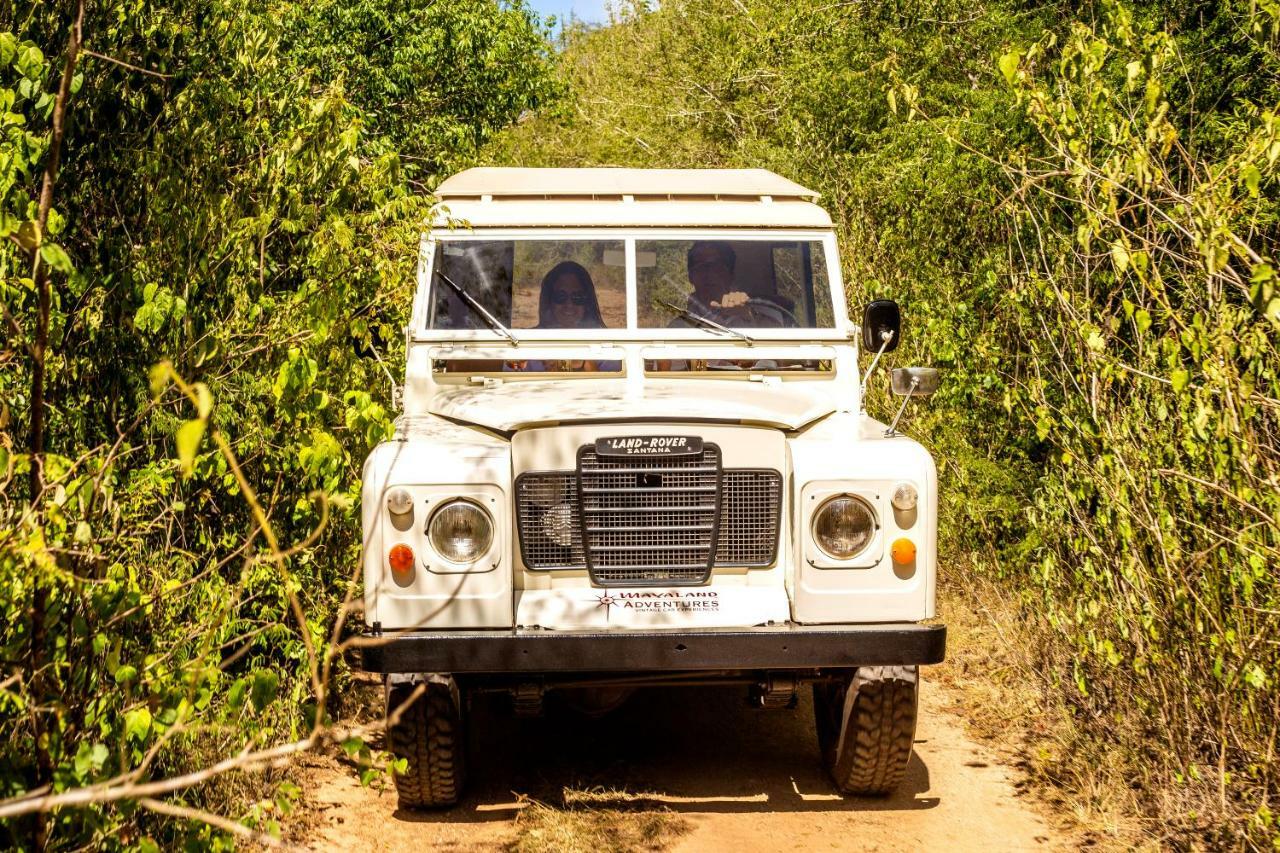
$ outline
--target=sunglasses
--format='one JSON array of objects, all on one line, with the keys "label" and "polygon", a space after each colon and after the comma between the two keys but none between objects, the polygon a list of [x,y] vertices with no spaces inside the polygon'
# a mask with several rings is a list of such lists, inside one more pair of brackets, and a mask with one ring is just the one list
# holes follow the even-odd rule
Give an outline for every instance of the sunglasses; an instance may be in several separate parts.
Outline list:
[{"label": "sunglasses", "polygon": [[571,294],[563,292],[553,292],[551,295],[552,304],[561,305],[568,303],[578,306],[586,306],[589,302],[589,298],[586,294],[580,293],[575,293]]},{"label": "sunglasses", "polygon": [[715,268],[729,269],[729,265],[721,259],[717,257],[698,261],[690,265],[689,272],[699,272]]}]

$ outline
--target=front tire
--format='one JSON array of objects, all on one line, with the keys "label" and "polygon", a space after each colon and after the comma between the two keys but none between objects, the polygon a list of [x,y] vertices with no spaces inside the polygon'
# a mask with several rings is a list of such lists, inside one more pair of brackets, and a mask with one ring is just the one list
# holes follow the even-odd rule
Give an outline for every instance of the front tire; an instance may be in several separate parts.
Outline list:
[{"label": "front tire", "polygon": [[868,796],[882,796],[892,793],[901,783],[912,753],[918,706],[918,668],[914,666],[860,667],[834,682],[814,684],[814,704],[816,728],[825,766],[841,793]]},{"label": "front tire", "polygon": [[465,777],[465,743],[460,696],[456,684],[450,679],[447,683],[427,682],[423,693],[401,711],[398,721],[390,723],[391,715],[409,699],[418,686],[412,683],[389,685],[386,692],[387,737],[391,750],[397,759],[404,759],[407,765],[403,773],[394,773],[400,808],[409,809],[445,808],[456,804],[462,791]]}]

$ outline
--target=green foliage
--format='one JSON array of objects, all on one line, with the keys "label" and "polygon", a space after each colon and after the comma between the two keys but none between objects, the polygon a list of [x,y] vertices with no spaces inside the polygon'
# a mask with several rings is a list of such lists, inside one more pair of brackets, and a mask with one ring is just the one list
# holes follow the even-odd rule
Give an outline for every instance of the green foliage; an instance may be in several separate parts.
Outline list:
[{"label": "green foliage", "polygon": [[[142,781],[190,772],[237,753],[304,737],[332,713],[332,695],[344,678],[341,661],[321,659],[359,563],[358,467],[371,445],[391,434],[385,377],[374,356],[399,361],[417,243],[431,199],[420,191],[440,165],[462,162],[497,129],[554,93],[547,45],[535,21],[519,3],[252,3],[242,0],[89,3],[83,30],[96,55],[79,55],[48,234],[34,227],[71,14],[64,3],[0,8],[0,293],[6,326],[0,351],[0,621],[0,798],[48,783],[54,793],[132,773]],[[124,802],[55,811],[48,820],[50,846],[153,849],[228,844],[223,831]],[[172,795],[178,803],[227,815],[259,831],[274,832],[298,790],[272,773],[221,777]],[[47,439],[39,491],[30,493],[31,389],[42,381]],[[40,358],[33,348],[41,307],[32,273],[33,252],[51,271],[48,348]],[[0,824],[3,846],[30,845],[37,825],[30,817]],[[321,665],[337,671],[317,693]]]},{"label": "green foliage", "polygon": [[[1014,94],[1046,144],[1045,156],[1017,164],[1031,188],[1016,215],[1025,236],[1018,249],[1022,317],[1045,330],[1022,348],[1038,372],[1018,389],[1016,409],[1043,419],[1051,466],[1032,497],[1028,517],[1042,534],[1028,585],[1060,640],[1072,649],[1080,703],[1099,716],[1121,709],[1145,716],[1139,771],[1153,783],[1172,778],[1202,779],[1223,806],[1236,797],[1248,810],[1263,805],[1252,799],[1273,784],[1278,767],[1267,756],[1278,733],[1280,651],[1273,642],[1280,599],[1274,572],[1280,557],[1280,323],[1266,286],[1275,259],[1279,205],[1274,190],[1280,151],[1280,60],[1260,50],[1252,76],[1271,81],[1261,104],[1240,98],[1203,117],[1169,99],[1185,76],[1183,47],[1172,33],[1117,4],[1094,24],[1079,23],[1027,46],[1011,76]],[[1258,12],[1238,19],[1248,42],[1273,29],[1277,19]],[[1197,133],[1200,121],[1215,126],[1213,135]]]}]

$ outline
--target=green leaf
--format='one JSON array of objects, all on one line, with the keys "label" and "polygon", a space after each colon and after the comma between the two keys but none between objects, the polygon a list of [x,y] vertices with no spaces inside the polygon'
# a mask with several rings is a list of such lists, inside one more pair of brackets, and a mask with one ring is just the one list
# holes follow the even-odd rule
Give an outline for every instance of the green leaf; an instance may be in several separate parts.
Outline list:
[{"label": "green leaf", "polygon": [[125,713],[125,733],[126,739],[135,740],[140,743],[145,741],[150,732],[152,723],[152,715],[149,709],[145,707],[139,707]]},{"label": "green leaf", "polygon": [[88,780],[103,767],[109,755],[107,747],[101,743],[95,743],[91,746],[86,742],[81,742],[74,759],[74,767],[77,776],[84,780]]},{"label": "green leaf", "polygon": [[1190,375],[1188,371],[1184,369],[1178,369],[1171,373],[1171,380],[1173,389],[1175,393],[1180,393],[1188,386]]},{"label": "green leaf", "polygon": [[248,686],[247,679],[241,678],[235,681],[228,690],[228,705],[233,709],[239,709],[243,704]]},{"label": "green leaf", "polygon": [[1112,259],[1118,276],[1123,275],[1129,265],[1130,260],[1130,256],[1127,248],[1121,240],[1117,240],[1112,243],[1110,251]]},{"label": "green leaf", "polygon": [[1152,321],[1150,313],[1145,309],[1140,309],[1135,312],[1134,317],[1136,326],[1140,334],[1146,332],[1151,326]]},{"label": "green leaf", "polygon": [[159,396],[167,387],[172,376],[170,363],[167,361],[162,361],[151,368],[149,374],[150,389],[153,396]]},{"label": "green leaf", "polygon": [[71,273],[73,268],[70,258],[62,248],[54,243],[43,243],[40,248],[40,254],[43,262],[52,269],[65,274]]},{"label": "green leaf", "polygon": [[1256,199],[1259,195],[1259,189],[1261,178],[1261,174],[1258,168],[1252,164],[1246,164],[1242,171],[1242,180],[1250,196]]},{"label": "green leaf", "polygon": [[202,418],[197,418],[183,423],[178,429],[176,435],[176,442],[178,455],[184,476],[192,476],[195,456],[204,433],[207,422]]},{"label": "green leaf", "polygon": [[193,386],[197,396],[197,408],[200,419],[207,419],[212,409],[213,401],[212,395],[209,389],[205,383],[198,382]]},{"label": "green leaf", "polygon": [[135,667],[131,665],[126,664],[120,666],[115,670],[114,679],[118,684],[124,684],[136,680],[137,676],[137,671]]},{"label": "green leaf", "polygon": [[998,60],[998,66],[1006,81],[1011,85],[1015,82],[1021,57],[1021,53],[1016,50],[1004,54]]},{"label": "green leaf", "polygon": [[77,751],[74,761],[76,773],[82,779],[88,779],[101,770],[109,756],[109,751],[103,743],[94,743],[91,747],[88,743],[82,742]]},{"label": "green leaf", "polygon": [[1126,64],[1126,75],[1127,87],[1131,92],[1142,72],[1142,63],[1135,60]]},{"label": "green leaf", "polygon": [[279,680],[276,673],[266,670],[262,670],[255,673],[250,696],[251,701],[255,709],[260,712],[274,699],[278,686]]},{"label": "green leaf", "polygon": [[364,747],[364,742],[362,738],[353,735],[342,742],[341,747],[347,755],[354,758]]},{"label": "green leaf", "polygon": [[32,251],[40,244],[41,236],[38,227],[34,221],[27,220],[21,223],[17,230],[15,239],[19,246],[25,251]]}]

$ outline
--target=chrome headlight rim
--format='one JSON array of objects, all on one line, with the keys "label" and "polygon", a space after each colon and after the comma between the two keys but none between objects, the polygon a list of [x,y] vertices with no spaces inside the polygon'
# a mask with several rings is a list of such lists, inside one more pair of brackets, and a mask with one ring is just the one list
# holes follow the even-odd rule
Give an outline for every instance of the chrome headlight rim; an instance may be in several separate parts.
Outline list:
[{"label": "chrome headlight rim", "polygon": [[[478,500],[463,496],[458,496],[443,500],[433,509],[426,525],[427,540],[432,551],[451,565],[460,566],[472,565],[479,561],[493,549],[495,535],[495,524],[492,515]],[[483,545],[475,551],[473,556],[459,557],[456,552],[452,553],[441,546],[435,531],[435,526],[444,511],[457,506],[465,506],[478,512],[478,517],[486,526],[485,534],[482,539]]]},{"label": "chrome headlight rim", "polygon": [[[850,492],[843,492],[827,496],[812,514],[809,527],[811,540],[826,557],[837,562],[849,562],[865,555],[874,543],[876,533],[880,527],[879,516],[873,504],[866,497]],[[860,548],[847,554],[839,553],[827,546],[818,530],[818,526],[824,515],[837,501],[848,500],[860,506],[865,512],[870,522],[865,541]]]}]

